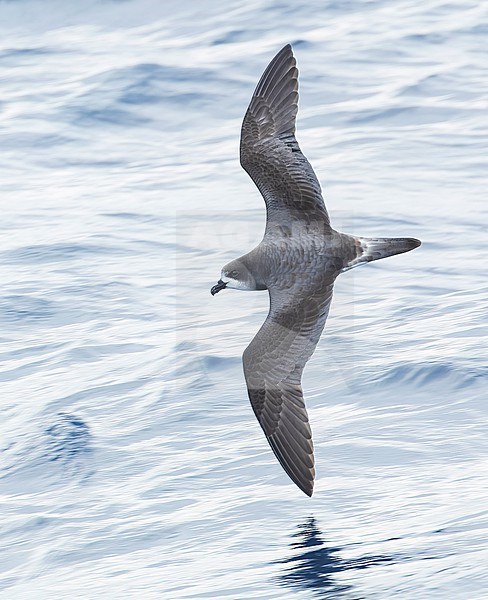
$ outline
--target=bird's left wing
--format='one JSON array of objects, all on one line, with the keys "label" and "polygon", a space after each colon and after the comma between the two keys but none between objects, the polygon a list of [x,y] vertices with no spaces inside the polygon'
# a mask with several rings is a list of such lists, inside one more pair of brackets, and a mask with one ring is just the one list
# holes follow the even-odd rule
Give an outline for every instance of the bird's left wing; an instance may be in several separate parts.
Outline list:
[{"label": "bird's left wing", "polygon": [[272,449],[285,471],[298,487],[308,495],[312,496],[315,473],[312,436],[301,385],[301,377],[304,366],[313,353],[325,325],[332,297],[333,282],[329,280],[314,284],[306,289],[284,290],[270,289],[270,310],[265,322],[245,351],[243,357],[244,371],[251,405]]}]

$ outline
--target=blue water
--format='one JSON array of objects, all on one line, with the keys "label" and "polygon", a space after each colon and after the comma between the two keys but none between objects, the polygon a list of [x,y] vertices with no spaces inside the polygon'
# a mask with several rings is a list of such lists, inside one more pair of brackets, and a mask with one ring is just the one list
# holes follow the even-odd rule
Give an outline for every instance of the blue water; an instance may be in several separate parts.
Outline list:
[{"label": "blue water", "polygon": [[[434,0],[270,1],[45,1],[0,2],[0,258],[2,266],[0,297],[1,388],[0,453],[0,594],[3,599],[195,598],[262,599],[483,599],[487,597],[488,472],[486,220],[487,24],[483,3]],[[363,236],[413,236],[424,241],[418,250],[345,273],[338,279],[326,332],[306,370],[304,384],[314,435],[318,475],[314,497],[307,498],[288,480],[270,450],[248,404],[240,357],[267,313],[267,294],[230,291],[211,298],[209,291],[227,261],[247,251],[260,240],[264,221],[263,200],[237,161],[240,123],[257,79],[272,56],[287,42],[293,43],[302,79],[297,138],[320,178],[334,227]]]}]

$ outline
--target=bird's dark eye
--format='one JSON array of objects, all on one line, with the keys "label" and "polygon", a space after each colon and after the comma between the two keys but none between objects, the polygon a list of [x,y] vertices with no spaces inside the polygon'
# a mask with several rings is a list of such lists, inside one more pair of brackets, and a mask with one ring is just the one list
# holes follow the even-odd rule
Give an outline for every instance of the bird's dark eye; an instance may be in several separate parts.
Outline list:
[{"label": "bird's dark eye", "polygon": [[235,279],[239,276],[239,272],[236,270],[234,270],[229,273],[229,277]]}]

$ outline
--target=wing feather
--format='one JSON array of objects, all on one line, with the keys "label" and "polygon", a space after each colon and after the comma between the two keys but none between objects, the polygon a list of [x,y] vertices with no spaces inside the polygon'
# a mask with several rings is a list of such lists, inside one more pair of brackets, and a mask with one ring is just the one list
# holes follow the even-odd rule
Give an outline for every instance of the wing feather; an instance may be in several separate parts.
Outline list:
[{"label": "wing feather", "polygon": [[278,53],[265,70],[255,90],[242,124],[240,154],[241,165],[251,177],[263,196],[267,207],[268,225],[292,221],[320,222],[324,227],[330,227],[329,219],[322,196],[320,185],[310,164],[301,151],[294,135],[296,116],[298,109],[298,70],[291,46],[287,45]]},{"label": "wing feather", "polygon": [[298,292],[270,289],[270,311],[263,325],[245,351],[243,357],[244,371],[251,405],[272,449],[285,471],[298,487],[308,495],[312,496],[315,473],[312,435],[300,382],[303,369],[313,352],[325,325],[332,297],[333,283],[329,282]]}]

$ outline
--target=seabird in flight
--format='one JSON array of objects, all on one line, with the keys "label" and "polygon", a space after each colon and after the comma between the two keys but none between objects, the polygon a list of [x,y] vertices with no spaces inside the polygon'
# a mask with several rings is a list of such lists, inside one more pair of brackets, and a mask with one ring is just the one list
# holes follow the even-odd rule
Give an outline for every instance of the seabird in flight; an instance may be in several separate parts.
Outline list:
[{"label": "seabird in flight", "polygon": [[420,245],[420,241],[413,238],[368,238],[344,234],[333,230],[322,196],[320,185],[310,164],[302,153],[295,137],[295,123],[298,107],[298,72],[291,46],[287,44],[273,59],[264,72],[255,90],[242,124],[240,148],[240,163],[255,183],[265,200],[267,219],[264,237],[260,244],[248,253],[223,267],[220,280],[211,290],[212,296],[224,288],[247,290],[269,290],[270,308],[266,320],[243,354],[244,373],[251,405],[272,449],[285,471],[297,486],[308,495],[312,495],[315,474],[312,435],[301,387],[302,371],[314,351],[325,325],[331,301],[334,282],[339,274],[361,264],[412,250]]}]

